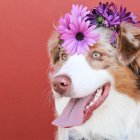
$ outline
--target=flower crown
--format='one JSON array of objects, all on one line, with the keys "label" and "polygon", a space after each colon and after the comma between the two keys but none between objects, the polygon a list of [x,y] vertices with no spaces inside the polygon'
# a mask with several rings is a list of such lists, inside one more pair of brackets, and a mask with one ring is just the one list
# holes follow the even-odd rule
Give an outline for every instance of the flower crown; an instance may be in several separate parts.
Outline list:
[{"label": "flower crown", "polygon": [[128,22],[134,24],[138,23],[138,21],[136,21],[136,17],[133,13],[129,12],[126,11],[126,8],[120,7],[120,9],[118,9],[116,5],[113,3],[101,3],[100,1],[99,5],[91,10],[88,10],[87,7],[82,6],[84,5],[72,5],[72,9],[70,13],[65,14],[64,18],[61,17],[59,21],[59,25],[57,27],[57,32],[59,33],[60,37],[61,46],[65,48],[68,54],[73,55],[76,53],[79,54],[83,54],[87,51],[89,50],[89,46],[94,46],[94,44],[98,41],[100,37],[99,33],[95,31],[96,28],[101,27],[106,27],[112,30],[113,32],[112,37],[110,41],[111,44],[114,44],[116,41],[117,34],[119,30],[119,25],[123,22]]}]

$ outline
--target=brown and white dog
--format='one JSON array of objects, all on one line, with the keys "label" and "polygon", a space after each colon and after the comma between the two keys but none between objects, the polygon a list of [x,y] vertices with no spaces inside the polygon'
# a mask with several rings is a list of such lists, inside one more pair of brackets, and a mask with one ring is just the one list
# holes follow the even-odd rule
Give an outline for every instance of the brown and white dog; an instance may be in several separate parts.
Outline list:
[{"label": "brown and white dog", "polygon": [[72,56],[68,55],[64,49],[59,45],[59,41],[57,33],[54,33],[50,39],[48,44],[49,48],[49,52],[51,60],[51,64],[53,71],[49,74],[53,93],[55,101],[55,105],[58,119],[53,123],[59,126],[58,131],[57,140],[140,140],[140,28],[128,23],[124,23],[120,25],[120,31],[118,35],[117,40],[116,46],[113,46],[108,43],[111,37],[112,33],[110,29],[104,27],[100,27],[95,30],[100,33],[101,37],[94,47],[92,45],[89,51],[84,55],[78,55],[76,54]]}]

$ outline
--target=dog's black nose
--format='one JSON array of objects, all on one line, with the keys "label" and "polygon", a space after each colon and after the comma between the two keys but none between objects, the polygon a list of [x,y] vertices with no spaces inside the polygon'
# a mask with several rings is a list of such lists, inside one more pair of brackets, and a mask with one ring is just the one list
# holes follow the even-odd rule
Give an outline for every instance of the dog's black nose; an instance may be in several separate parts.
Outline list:
[{"label": "dog's black nose", "polygon": [[69,77],[66,75],[60,75],[55,77],[54,76],[53,83],[53,89],[58,93],[62,95],[66,95],[64,94],[67,93],[70,89],[71,85],[71,81],[70,77]]}]

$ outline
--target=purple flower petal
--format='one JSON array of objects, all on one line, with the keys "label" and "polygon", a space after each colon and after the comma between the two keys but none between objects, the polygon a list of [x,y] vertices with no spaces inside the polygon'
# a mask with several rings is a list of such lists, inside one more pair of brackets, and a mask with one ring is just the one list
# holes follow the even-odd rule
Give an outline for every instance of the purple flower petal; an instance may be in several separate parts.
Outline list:
[{"label": "purple flower petal", "polygon": [[74,39],[68,39],[70,40],[65,40],[63,44],[62,43],[62,47],[66,48]]},{"label": "purple flower petal", "polygon": [[69,26],[71,30],[74,34],[77,32],[77,29],[75,25],[74,24],[70,24]]},{"label": "purple flower petal", "polygon": [[61,39],[65,40],[69,39],[73,39],[74,37],[74,35],[64,34],[61,36]]},{"label": "purple flower petal", "polygon": [[74,39],[72,42],[67,45],[66,50],[68,54],[72,54],[73,50],[75,50],[76,47],[77,49],[77,43]]}]

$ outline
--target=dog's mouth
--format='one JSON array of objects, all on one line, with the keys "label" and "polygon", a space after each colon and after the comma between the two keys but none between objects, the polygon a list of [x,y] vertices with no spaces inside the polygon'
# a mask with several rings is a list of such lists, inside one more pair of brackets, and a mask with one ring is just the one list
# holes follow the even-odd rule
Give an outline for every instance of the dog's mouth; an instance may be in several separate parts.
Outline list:
[{"label": "dog's mouth", "polygon": [[78,126],[82,124],[88,120],[90,118],[94,111],[96,109],[104,102],[107,97],[109,93],[110,85],[108,82],[107,84],[106,84],[99,88],[93,93],[85,97],[81,98],[74,98],[70,99],[69,103],[68,103],[63,112],[56,120],[54,120],[52,124],[56,125],[57,126],[66,128],[76,126]]}]

